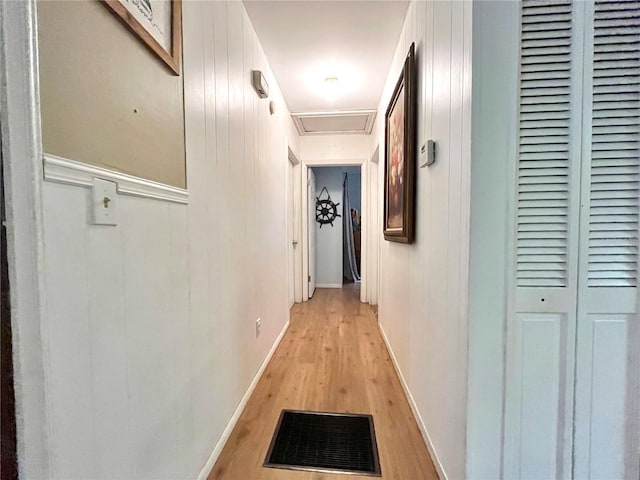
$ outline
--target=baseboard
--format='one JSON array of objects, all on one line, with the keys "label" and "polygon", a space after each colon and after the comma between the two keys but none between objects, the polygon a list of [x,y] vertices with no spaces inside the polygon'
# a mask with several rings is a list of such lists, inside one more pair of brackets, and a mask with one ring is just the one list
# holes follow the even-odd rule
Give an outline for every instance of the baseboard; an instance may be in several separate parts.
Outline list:
[{"label": "baseboard", "polygon": [[238,420],[242,413],[258,382],[285,334],[289,326],[290,321],[287,321],[274,343],[241,400],[217,443],[204,466],[198,476],[198,480],[204,480],[207,478],[236,425]]},{"label": "baseboard", "polygon": [[342,288],[343,286],[343,284],[341,283],[339,284],[316,284],[316,288]]},{"label": "baseboard", "polygon": [[418,410],[417,406],[405,380],[387,336],[381,323],[378,322],[379,329],[388,351],[397,374],[399,378],[414,417],[418,425],[426,445],[434,463],[438,475],[441,480],[447,480],[448,478],[429,435],[426,427]]}]

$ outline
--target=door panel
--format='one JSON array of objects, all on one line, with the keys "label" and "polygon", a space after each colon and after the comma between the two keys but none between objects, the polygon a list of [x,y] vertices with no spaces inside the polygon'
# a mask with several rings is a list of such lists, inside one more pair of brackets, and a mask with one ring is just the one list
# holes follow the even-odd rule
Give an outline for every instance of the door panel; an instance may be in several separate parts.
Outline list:
[{"label": "door panel", "polygon": [[570,478],[572,466],[573,387],[574,383],[579,212],[580,206],[580,158],[582,146],[579,133],[581,126],[581,49],[576,47],[583,34],[579,27],[581,9],[569,0],[546,3],[535,0],[523,0],[521,20],[520,73],[515,195],[514,233],[516,239],[512,286],[512,304],[507,322],[507,367],[505,404],[504,479],[543,479]]},{"label": "door panel", "polygon": [[292,306],[294,302],[295,294],[295,253],[296,245],[294,242],[296,241],[294,227],[295,223],[294,192],[294,166],[290,161],[286,163],[288,164],[287,180],[287,237],[288,241],[289,285],[289,305]]},{"label": "door panel", "polygon": [[578,366],[576,400],[576,436],[575,477],[589,479],[638,478],[637,463],[637,442],[633,437],[638,435],[637,424],[638,411],[633,399],[638,397],[631,372],[637,367],[630,360],[637,345],[632,343],[637,315],[594,314],[586,316],[580,323],[581,334],[578,349]]},{"label": "door panel", "polygon": [[311,167],[308,170],[308,239],[309,237],[308,252],[309,276],[308,283],[309,299],[313,296],[316,286],[315,272],[316,256],[316,216],[315,212],[316,206],[315,200],[316,196],[316,184],[315,175]]},{"label": "door panel", "polygon": [[597,0],[585,4],[584,94],[583,102],[580,245],[577,337],[576,342],[575,448],[574,477],[584,479],[640,478],[640,343],[638,309],[638,268],[640,189],[640,44],[640,1],[618,2]]},{"label": "door panel", "polygon": [[569,339],[567,313],[525,313],[516,316],[514,361],[510,365],[508,397],[510,401],[505,450],[505,478],[538,479],[565,478],[570,469],[571,425],[571,400],[567,387],[567,377],[571,374],[573,349]]}]

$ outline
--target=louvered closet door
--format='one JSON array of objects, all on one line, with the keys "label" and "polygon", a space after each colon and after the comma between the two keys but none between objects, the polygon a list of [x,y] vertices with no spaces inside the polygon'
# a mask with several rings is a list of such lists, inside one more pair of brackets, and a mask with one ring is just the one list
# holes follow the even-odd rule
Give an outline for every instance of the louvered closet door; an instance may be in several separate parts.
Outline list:
[{"label": "louvered closet door", "polygon": [[638,273],[640,174],[640,1],[599,1],[586,5],[585,79],[580,260],[578,306],[574,477],[582,479],[640,479],[640,414],[638,387],[640,380],[640,343],[638,309]]},{"label": "louvered closet door", "polygon": [[521,11],[520,75],[517,162],[515,185],[515,233],[516,240],[515,295],[507,323],[508,350],[505,415],[504,479],[550,479],[571,477],[572,456],[573,381],[574,377],[579,213],[580,188],[582,55],[581,10],[569,1],[541,1],[523,0]]}]

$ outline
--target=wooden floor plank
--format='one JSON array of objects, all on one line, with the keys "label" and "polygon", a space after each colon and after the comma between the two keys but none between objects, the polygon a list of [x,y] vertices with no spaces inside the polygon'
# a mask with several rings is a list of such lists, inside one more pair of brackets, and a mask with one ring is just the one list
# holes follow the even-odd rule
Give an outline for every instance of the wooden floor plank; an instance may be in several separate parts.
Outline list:
[{"label": "wooden floor plank", "polygon": [[341,289],[318,289],[311,301],[293,306],[290,326],[263,375],[209,476],[210,480],[359,480],[374,478],[369,476],[345,475],[266,468],[262,467],[280,412],[284,409],[373,414],[383,479],[406,480],[436,480],[438,476],[412,414],[388,353],[379,332],[373,310],[370,306],[360,303],[357,285]]}]

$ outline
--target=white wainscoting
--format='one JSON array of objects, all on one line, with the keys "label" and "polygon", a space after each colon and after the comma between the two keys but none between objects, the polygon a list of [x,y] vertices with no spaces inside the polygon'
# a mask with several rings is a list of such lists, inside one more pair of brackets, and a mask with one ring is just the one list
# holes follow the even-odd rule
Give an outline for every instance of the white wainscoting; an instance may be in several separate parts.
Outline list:
[{"label": "white wainscoting", "polygon": [[[43,327],[47,409],[52,435],[47,440],[51,461],[51,478],[166,478],[196,478],[203,469],[289,318],[285,194],[287,143],[297,150],[297,134],[242,2],[224,2],[187,2],[183,3],[185,108],[188,192],[156,185],[117,173],[47,156],[43,189],[46,302],[47,315]],[[119,225],[103,226],[89,224],[90,194],[87,183],[94,175],[119,182]],[[270,116],[267,102],[257,98],[245,73],[258,68],[267,76],[277,113]],[[256,339],[255,320],[262,318],[262,331]]]}]

